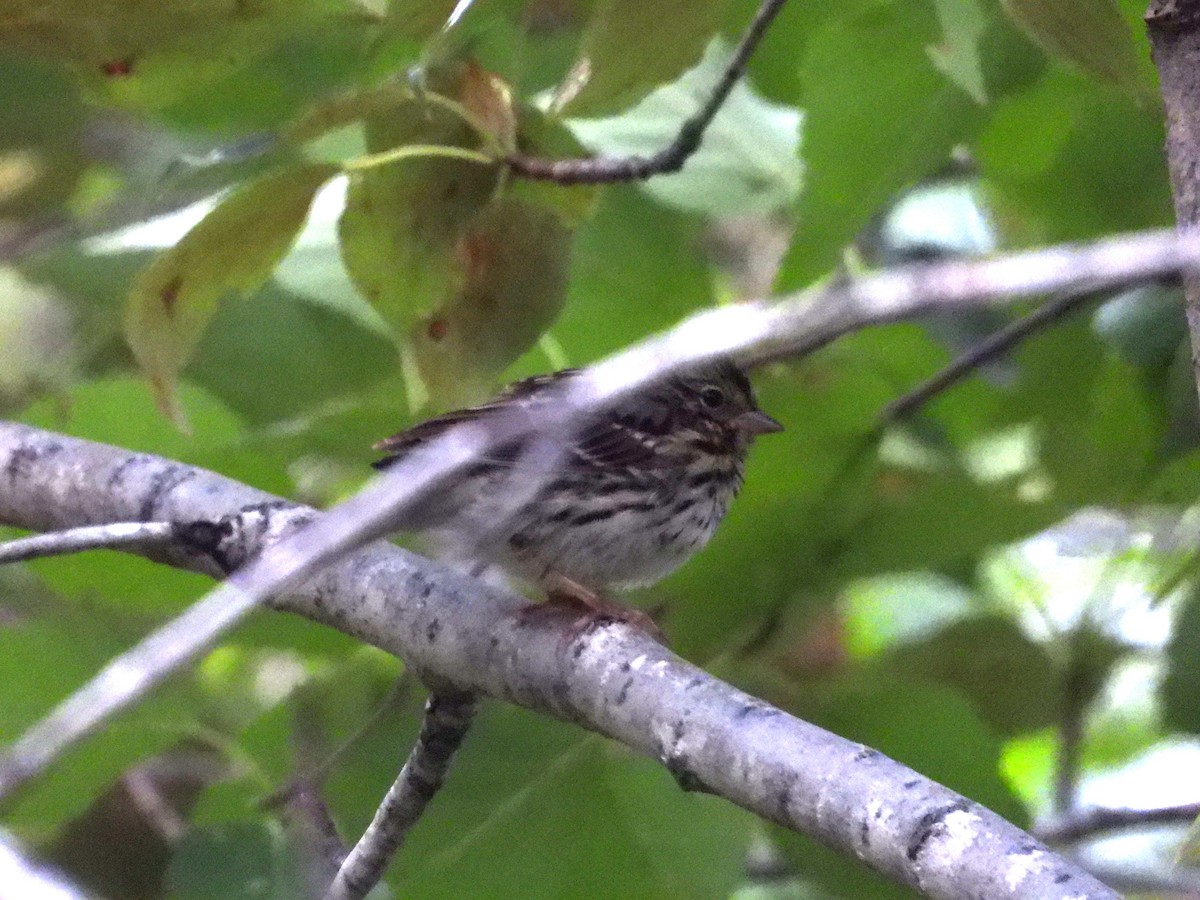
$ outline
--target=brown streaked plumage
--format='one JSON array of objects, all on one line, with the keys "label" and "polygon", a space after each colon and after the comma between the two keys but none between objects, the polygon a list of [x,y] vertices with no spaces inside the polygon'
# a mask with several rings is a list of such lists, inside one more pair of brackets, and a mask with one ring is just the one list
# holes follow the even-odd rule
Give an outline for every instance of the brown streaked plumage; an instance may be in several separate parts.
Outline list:
[{"label": "brown streaked plumage", "polygon": [[[467,470],[460,479],[396,524],[402,530],[427,532],[444,555],[491,565],[538,584],[554,599],[579,601],[612,616],[615,610],[602,599],[606,592],[653,583],[674,570],[708,542],[741,486],[745,455],[755,435],[781,430],[781,426],[759,410],[748,379],[732,362],[718,361],[654,381],[600,411],[583,417],[566,452],[558,456],[556,470],[540,486],[521,481],[537,464],[527,438],[503,444]],[[457,424],[552,401],[558,394],[550,388],[579,373],[569,369],[516,382],[486,404],[438,416],[380,442],[375,447],[389,455],[375,465],[384,468]],[[641,619],[631,610],[618,617]]]}]

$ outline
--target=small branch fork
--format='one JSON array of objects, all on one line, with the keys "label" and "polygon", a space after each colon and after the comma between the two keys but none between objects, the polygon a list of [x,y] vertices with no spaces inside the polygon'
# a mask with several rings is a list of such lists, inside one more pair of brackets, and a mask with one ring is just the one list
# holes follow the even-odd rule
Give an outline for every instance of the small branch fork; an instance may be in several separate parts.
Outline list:
[{"label": "small branch fork", "polygon": [[443,784],[453,757],[465,737],[475,714],[477,701],[473,694],[435,693],[429,695],[418,738],[398,777],[386,794],[372,822],[345,859],[326,895],[324,900],[361,900],[381,879],[389,863],[402,845],[407,835]]},{"label": "small branch fork", "polygon": [[699,147],[705,132],[738,80],[743,75],[750,58],[786,0],[763,0],[707,101],[696,113],[685,121],[671,143],[651,156],[607,157],[552,160],[513,153],[504,158],[513,173],[525,178],[551,181],[560,185],[616,183],[647,179],[656,175],[679,171]]}]

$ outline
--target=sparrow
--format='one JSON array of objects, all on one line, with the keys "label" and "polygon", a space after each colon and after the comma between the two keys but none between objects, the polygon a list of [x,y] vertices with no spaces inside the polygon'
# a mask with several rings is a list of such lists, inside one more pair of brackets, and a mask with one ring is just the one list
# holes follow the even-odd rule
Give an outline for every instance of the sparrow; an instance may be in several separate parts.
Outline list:
[{"label": "sparrow", "polygon": [[[783,430],[781,424],[759,409],[751,384],[741,368],[726,358],[655,379],[604,407],[584,415],[570,428],[568,443],[558,454],[537,453],[535,433],[503,443],[466,468],[447,488],[402,516],[397,530],[425,533],[443,556],[469,562],[476,575],[491,567],[541,588],[552,605],[582,607],[590,617],[615,618],[660,634],[649,616],[611,601],[608,593],[653,584],[678,568],[709,541],[742,486],[746,455],[756,436]],[[388,454],[374,465],[382,470],[456,426],[561,401],[561,387],[581,373],[576,368],[516,381],[485,404],[440,415],[376,443],[375,449]]]}]

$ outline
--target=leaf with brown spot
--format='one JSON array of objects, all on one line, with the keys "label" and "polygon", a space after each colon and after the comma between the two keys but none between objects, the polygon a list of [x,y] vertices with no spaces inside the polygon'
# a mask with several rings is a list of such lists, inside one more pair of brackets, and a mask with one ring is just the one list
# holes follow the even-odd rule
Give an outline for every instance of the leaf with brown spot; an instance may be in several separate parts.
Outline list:
[{"label": "leaf with brown spot", "polygon": [[125,336],[137,360],[153,388],[161,410],[179,424],[184,423],[174,398],[177,376],[224,298],[231,294],[248,294],[262,285],[291,246],[304,223],[315,192],[339,170],[329,165],[302,165],[280,170],[251,182],[227,196],[177,244],[154,259],[136,278],[125,309]]},{"label": "leaf with brown spot", "polygon": [[475,219],[461,241],[463,284],[427,319],[412,329],[407,343],[430,394],[451,406],[469,402],[491,389],[495,375],[534,344],[556,318],[565,300],[572,231],[556,213],[512,197],[487,205]]},{"label": "leaf with brown spot", "polygon": [[[575,224],[590,211],[595,189],[536,185],[504,178],[501,167],[429,154],[354,172],[339,226],[343,262],[359,290],[392,327],[403,356],[413,406],[432,393],[438,406],[469,402],[489,392],[498,373],[536,343],[557,315],[565,298],[567,257]],[[515,142],[532,152],[566,156],[581,154],[566,129],[527,107],[513,108],[506,84],[471,61],[428,73],[429,89],[471,109],[473,119],[498,140]],[[380,153],[416,144],[481,150],[485,138],[446,107],[414,97],[394,97],[389,105],[370,107],[347,101],[326,121],[341,120],[363,109],[369,153]]]},{"label": "leaf with brown spot", "polygon": [[506,150],[515,149],[517,122],[512,93],[507,84],[498,76],[484,69],[473,60],[465,65],[459,82],[458,91],[462,103],[474,120]]}]

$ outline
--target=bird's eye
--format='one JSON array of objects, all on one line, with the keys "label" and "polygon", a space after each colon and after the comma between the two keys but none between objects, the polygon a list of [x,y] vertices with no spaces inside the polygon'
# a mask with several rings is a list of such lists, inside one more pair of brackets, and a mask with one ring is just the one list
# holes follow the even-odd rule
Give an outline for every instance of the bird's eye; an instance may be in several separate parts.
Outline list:
[{"label": "bird's eye", "polygon": [[707,386],[701,390],[700,395],[701,402],[706,406],[714,409],[720,407],[725,401],[725,394],[721,389],[714,386]]}]

